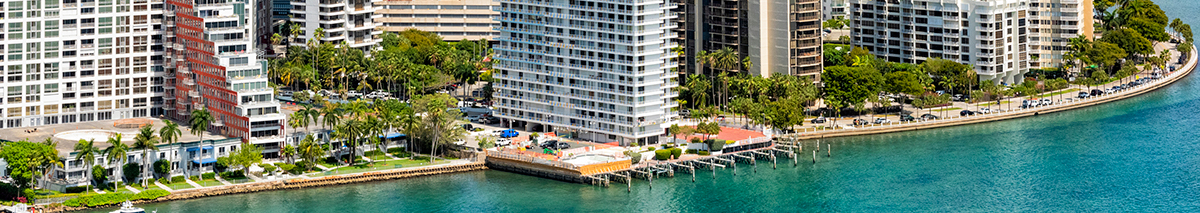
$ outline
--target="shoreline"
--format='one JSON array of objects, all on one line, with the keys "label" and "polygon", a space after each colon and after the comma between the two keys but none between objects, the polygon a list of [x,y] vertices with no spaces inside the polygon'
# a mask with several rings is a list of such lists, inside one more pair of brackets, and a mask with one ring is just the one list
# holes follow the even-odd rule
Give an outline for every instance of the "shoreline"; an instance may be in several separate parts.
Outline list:
[{"label": "shoreline", "polygon": [[1081,99],[1072,102],[1055,104],[1050,106],[1020,109],[967,117],[957,116],[950,118],[929,121],[906,123],[878,126],[871,126],[853,129],[824,130],[813,132],[800,132],[774,136],[778,138],[787,138],[801,140],[880,134],[948,127],[989,122],[1020,118],[1048,113],[1060,112],[1107,103],[1141,95],[1168,86],[1189,75],[1197,68],[1197,51],[1194,47],[1186,64],[1176,71],[1171,73],[1160,79],[1135,88],[1093,98]]},{"label": "shoreline", "polygon": [[[282,180],[264,181],[230,185],[192,189],[176,190],[169,195],[152,200],[144,200],[130,201],[134,204],[153,203],[202,198],[207,197],[281,190],[334,186],[418,177],[486,170],[489,169],[481,158],[467,163],[448,165],[436,165],[412,168],[400,168],[388,170],[329,176],[314,178],[297,178]],[[119,206],[119,204],[90,207],[71,207],[58,204],[39,205],[40,212],[54,213],[59,212],[71,212],[104,208]]]}]

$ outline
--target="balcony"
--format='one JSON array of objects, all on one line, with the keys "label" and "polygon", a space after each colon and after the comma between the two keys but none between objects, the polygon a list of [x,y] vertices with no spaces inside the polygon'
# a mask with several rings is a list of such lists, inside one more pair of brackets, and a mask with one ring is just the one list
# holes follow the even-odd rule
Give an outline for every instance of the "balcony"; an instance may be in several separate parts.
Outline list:
[{"label": "balcony", "polygon": [[184,85],[190,86],[194,86],[195,84],[194,80],[190,79],[184,79],[183,82]]}]

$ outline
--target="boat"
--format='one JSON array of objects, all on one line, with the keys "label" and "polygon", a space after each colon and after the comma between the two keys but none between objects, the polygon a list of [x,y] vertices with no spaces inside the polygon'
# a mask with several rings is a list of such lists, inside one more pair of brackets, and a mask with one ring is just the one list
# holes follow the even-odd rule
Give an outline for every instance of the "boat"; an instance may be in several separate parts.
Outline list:
[{"label": "boat", "polygon": [[[147,213],[144,209],[136,207],[134,207],[130,201],[125,201],[121,204],[121,208],[115,211],[109,212],[112,213]],[[156,211],[153,212],[156,213]]]}]

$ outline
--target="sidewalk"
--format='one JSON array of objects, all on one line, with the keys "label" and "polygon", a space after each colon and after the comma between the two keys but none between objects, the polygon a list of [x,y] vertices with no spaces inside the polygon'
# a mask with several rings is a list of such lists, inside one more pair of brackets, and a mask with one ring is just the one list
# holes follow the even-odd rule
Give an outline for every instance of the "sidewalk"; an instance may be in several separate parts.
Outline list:
[{"label": "sidewalk", "polygon": [[175,190],[163,184],[156,181],[154,184],[163,189],[169,192],[174,192]]}]

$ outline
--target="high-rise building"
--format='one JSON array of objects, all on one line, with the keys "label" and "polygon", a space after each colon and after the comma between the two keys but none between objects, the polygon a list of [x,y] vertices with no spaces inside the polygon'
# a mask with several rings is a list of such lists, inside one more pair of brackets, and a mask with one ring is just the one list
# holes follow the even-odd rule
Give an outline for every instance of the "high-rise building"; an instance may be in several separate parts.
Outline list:
[{"label": "high-rise building", "polygon": [[277,149],[284,116],[278,113],[279,104],[273,101],[272,91],[267,85],[265,64],[253,50],[255,21],[253,1],[193,1],[179,0],[157,1],[67,1],[42,4],[7,4],[8,17],[0,21],[9,33],[0,44],[9,55],[0,58],[1,87],[7,90],[0,102],[0,128],[30,127],[44,125],[154,116],[185,120],[194,109],[208,109],[215,119],[212,130],[226,136],[242,138],[246,142],[264,146],[269,152],[273,146]]},{"label": "high-rise building", "polygon": [[1088,39],[1094,39],[1093,21],[1093,13],[1094,9],[1092,1],[1068,0],[1035,0],[1030,5],[1030,44],[1031,68],[1041,68],[1060,67],[1063,62],[1063,55],[1069,49],[1070,39],[1082,36]]},{"label": "high-rise building", "polygon": [[161,101],[162,88],[161,51],[161,32],[159,28],[163,5],[161,1],[134,0],[130,1],[114,1],[110,0],[88,1],[65,0],[61,1],[31,1],[0,3],[6,15],[0,22],[7,34],[0,35],[0,47],[6,55],[0,58],[0,86],[6,91],[0,95],[0,128],[30,127],[43,125],[152,116],[163,113],[152,107]]},{"label": "high-rise building", "polygon": [[672,98],[679,94],[671,89],[677,86],[675,54],[670,50],[678,45],[672,41],[677,35],[670,30],[677,27],[676,14],[670,12],[677,4],[662,0],[558,0],[540,1],[518,0],[500,0],[500,35],[495,49],[493,69],[496,104],[500,111],[494,114],[506,125],[533,130],[577,133],[579,138],[592,141],[649,144],[658,143],[659,138],[678,116],[672,108],[679,106]]},{"label": "high-rise building", "polygon": [[973,65],[981,81],[992,80],[996,83],[1010,84],[1019,83],[1029,68],[1029,49],[1027,45],[1029,38],[1029,0],[950,0],[928,1],[922,0],[910,1],[852,0],[851,10],[852,44],[865,48],[875,55],[893,62],[921,63],[928,59],[941,58]]},{"label": "high-rise building", "polygon": [[379,28],[381,24],[375,20],[382,16],[375,13],[378,8],[377,2],[382,0],[292,0],[291,21],[301,26],[303,33],[297,38],[291,41],[289,45],[306,45],[309,39],[317,39],[316,33],[318,29],[322,29],[324,34],[320,42],[325,43],[341,44],[343,42],[354,48],[369,52],[377,43],[381,41],[378,37],[382,32]]},{"label": "high-rise building", "polygon": [[823,12],[822,20],[840,19],[849,19],[845,16],[847,16],[849,9],[848,0],[821,0],[822,6],[822,14]]},{"label": "high-rise building", "polygon": [[376,12],[383,15],[379,22],[383,24],[384,31],[397,32],[413,29],[436,33],[446,41],[493,39],[500,34],[495,28],[499,27],[499,13],[495,9],[499,8],[501,2],[490,0],[390,0],[380,2],[381,8]]},{"label": "high-rise building", "polygon": [[693,56],[702,51],[713,52],[728,47],[738,52],[740,57],[748,57],[754,65],[748,70],[738,70],[761,76],[768,76],[775,73],[806,76],[817,76],[821,70],[821,0],[777,0],[755,1],[725,0],[678,0],[682,9],[674,10],[684,18],[678,21],[682,27],[674,32],[680,35],[676,40],[683,45],[684,57],[684,70],[695,72],[712,69],[699,69]]},{"label": "high-rise building", "polygon": [[206,109],[214,118],[210,129],[222,135],[242,138],[244,142],[260,146],[264,149],[264,157],[276,158],[284,140],[282,136],[285,116],[279,113],[279,103],[274,100],[272,88],[268,86],[266,62],[258,58],[253,48],[256,42],[253,38],[255,27],[253,1],[232,2],[220,1],[166,0],[162,38],[163,38],[166,91],[165,102],[166,115],[177,120],[186,120],[194,110]]}]

